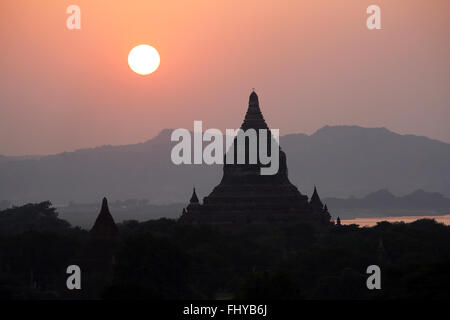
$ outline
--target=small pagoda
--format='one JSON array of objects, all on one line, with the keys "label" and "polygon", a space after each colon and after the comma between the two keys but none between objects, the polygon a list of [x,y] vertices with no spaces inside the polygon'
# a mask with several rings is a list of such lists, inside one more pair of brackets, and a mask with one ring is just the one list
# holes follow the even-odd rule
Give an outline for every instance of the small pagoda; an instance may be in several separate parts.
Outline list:
[{"label": "small pagoda", "polygon": [[92,239],[116,240],[119,236],[119,231],[109,210],[108,203],[105,196],[102,201],[102,204],[100,212],[96,219],[95,223],[90,231],[90,235]]}]

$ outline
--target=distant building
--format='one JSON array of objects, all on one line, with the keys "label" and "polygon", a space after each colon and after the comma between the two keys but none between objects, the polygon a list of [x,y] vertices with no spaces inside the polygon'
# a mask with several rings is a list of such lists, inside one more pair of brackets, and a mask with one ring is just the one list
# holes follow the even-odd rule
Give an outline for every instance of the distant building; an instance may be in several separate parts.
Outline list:
[{"label": "distant building", "polygon": [[112,283],[113,276],[113,272],[116,260],[117,253],[120,243],[119,231],[109,210],[107,199],[103,198],[101,209],[92,228],[89,233],[89,239],[85,247],[81,257],[75,264],[79,264],[83,273],[83,290],[79,293],[84,297],[95,298],[99,298],[103,289]]},{"label": "distant building", "polygon": [[107,199],[103,197],[102,206],[100,212],[90,232],[91,239],[97,239],[116,240],[119,236],[118,228],[117,227],[111,214],[109,210]]},{"label": "distant building", "polygon": [[[257,164],[237,164],[237,160],[232,164],[227,164],[224,160],[222,181],[204,199],[201,205],[194,189],[189,205],[183,211],[180,222],[191,223],[207,223],[224,224],[262,222],[286,222],[301,221],[313,223],[317,225],[326,226],[331,224],[327,207],[322,204],[316,188],[310,202],[306,195],[301,194],[297,188],[289,180],[285,154],[279,146],[279,171],[273,175],[261,175],[260,170],[264,165],[259,162],[259,154]],[[250,129],[269,129],[260,110],[258,95],[253,91],[250,96],[248,109],[241,127],[244,132]],[[271,143],[277,142],[268,134],[268,151]],[[237,156],[236,138],[231,148],[235,148],[234,156]],[[249,148],[246,143],[246,152],[245,159],[248,159]]]}]

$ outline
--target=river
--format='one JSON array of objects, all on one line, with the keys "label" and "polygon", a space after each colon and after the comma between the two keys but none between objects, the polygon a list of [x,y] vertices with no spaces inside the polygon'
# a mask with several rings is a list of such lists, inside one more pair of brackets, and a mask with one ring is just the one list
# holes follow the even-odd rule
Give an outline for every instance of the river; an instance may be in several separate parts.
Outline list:
[{"label": "river", "polygon": [[403,222],[407,223],[415,221],[419,219],[434,219],[438,222],[443,223],[450,226],[450,213],[449,215],[431,216],[395,216],[381,217],[359,218],[344,220],[340,222],[345,225],[353,224],[357,224],[362,227],[365,226],[374,226],[378,222],[382,221],[395,222]]}]

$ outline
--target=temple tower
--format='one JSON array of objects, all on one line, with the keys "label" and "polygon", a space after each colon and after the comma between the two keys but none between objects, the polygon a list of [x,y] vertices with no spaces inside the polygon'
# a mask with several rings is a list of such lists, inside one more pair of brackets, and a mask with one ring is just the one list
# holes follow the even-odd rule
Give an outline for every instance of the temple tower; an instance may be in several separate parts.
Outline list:
[{"label": "temple tower", "polygon": [[116,257],[120,244],[119,231],[109,210],[107,199],[103,198],[101,209],[90,232],[89,240],[86,244],[80,260],[78,263],[83,271],[83,288],[82,293],[84,297],[95,298],[99,298],[103,290],[112,283],[114,266],[115,266]]},{"label": "temple tower", "polygon": [[[245,164],[237,164],[238,149],[236,137],[228,152],[233,151],[234,163],[226,163],[224,154],[223,176],[219,184],[214,188],[210,194],[203,199],[203,204],[199,204],[195,189],[190,203],[179,221],[186,222],[237,223],[245,223],[257,221],[265,221],[280,222],[300,219],[306,221],[315,221],[321,223],[329,224],[322,203],[320,210],[316,210],[308,201],[308,197],[302,194],[288,179],[288,175],[286,155],[272,135],[261,111],[257,94],[253,91],[250,95],[247,111],[241,126],[244,133],[250,130],[255,130],[257,139],[256,148],[256,163],[251,164],[249,160],[251,151],[255,152],[255,148],[250,148],[250,140],[246,136],[245,147]],[[261,163],[259,156],[259,144],[266,143],[268,151],[274,142],[279,151],[279,171],[273,175],[261,175],[261,167],[268,166]],[[260,141],[261,137],[257,134],[261,128],[267,130],[267,141]],[[314,192],[318,198],[317,191]]]},{"label": "temple tower", "polygon": [[118,229],[111,214],[109,210],[107,199],[103,198],[100,212],[90,232],[91,238],[114,239],[118,238],[119,232],[118,234]]}]

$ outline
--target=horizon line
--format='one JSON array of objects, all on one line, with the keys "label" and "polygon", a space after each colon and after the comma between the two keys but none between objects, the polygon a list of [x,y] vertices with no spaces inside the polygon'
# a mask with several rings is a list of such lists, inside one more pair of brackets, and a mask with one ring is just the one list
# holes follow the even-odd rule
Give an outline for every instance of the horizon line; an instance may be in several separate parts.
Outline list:
[{"label": "horizon line", "polygon": [[[28,158],[54,156],[66,153],[71,153],[107,147],[116,147],[137,145],[146,143],[156,138],[166,131],[171,131],[176,129],[173,128],[164,128],[160,130],[159,129],[158,133],[147,139],[143,141],[118,144],[105,144],[76,148],[71,150],[67,150],[48,153],[36,154],[29,153],[23,154],[8,154],[0,153],[0,157],[7,158],[26,158],[24,159],[16,159],[19,160],[24,160]],[[317,129],[313,133],[309,134],[298,132],[288,132],[282,135],[280,133],[280,138],[290,135],[305,135],[309,137],[314,135],[324,128],[349,127],[355,127],[365,129],[383,129],[391,133],[402,136],[411,136],[421,138],[425,138],[429,140],[450,145],[450,141],[444,141],[437,138],[433,138],[428,136],[406,133],[400,133],[388,128],[384,126],[380,127],[369,127],[353,124],[347,124],[329,125],[327,124]],[[207,127],[203,132],[208,129]]]}]

